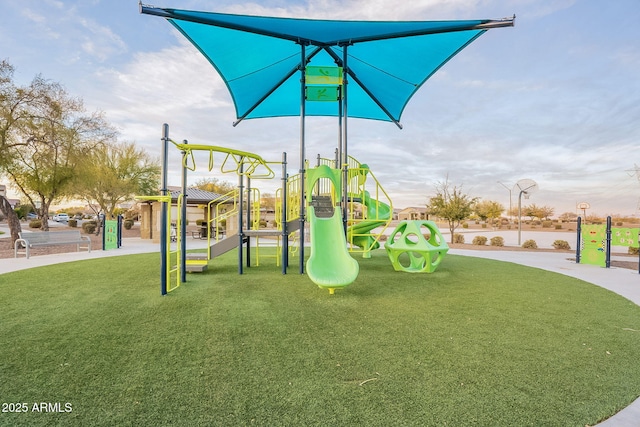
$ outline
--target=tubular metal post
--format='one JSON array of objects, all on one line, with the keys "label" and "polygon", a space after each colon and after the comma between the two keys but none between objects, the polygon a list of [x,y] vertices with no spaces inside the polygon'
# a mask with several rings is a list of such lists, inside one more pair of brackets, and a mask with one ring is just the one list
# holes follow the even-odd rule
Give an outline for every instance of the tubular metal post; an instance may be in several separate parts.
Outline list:
[{"label": "tubular metal post", "polygon": [[343,135],[342,140],[343,148],[342,152],[343,184],[341,201],[342,203],[343,227],[345,235],[347,231],[348,201],[348,187],[347,189],[348,181],[348,129],[347,125],[348,119],[348,65],[347,44],[343,48],[343,91],[342,95],[343,111]]},{"label": "tubular metal post", "polygon": [[123,221],[123,217],[122,215],[118,215],[118,219],[117,238],[117,248],[120,248],[122,245],[122,231]]},{"label": "tubular metal post", "polygon": [[243,252],[242,248],[244,239],[243,232],[243,168],[243,164],[241,161],[239,168],[240,174],[239,172],[238,178],[239,182],[238,187],[239,200],[238,201],[238,236],[239,240],[238,251],[238,273],[243,275]]},{"label": "tubular metal post", "polygon": [[282,237],[282,258],[281,262],[282,266],[282,274],[287,274],[288,260],[288,236],[287,213],[287,156],[286,152],[283,152],[282,159],[282,176],[281,215]]},{"label": "tubular metal post", "polygon": [[[638,258],[639,256],[638,263],[638,272],[640,275],[640,246],[638,249]],[[636,242],[640,242],[639,238],[640,240],[640,230],[638,234],[638,235],[634,236],[636,237]]]},{"label": "tubular metal post", "polygon": [[577,232],[576,253],[576,263],[580,263],[581,251],[581,217],[577,217]]},{"label": "tubular metal post", "polygon": [[[181,211],[181,227],[179,231],[180,233],[180,255],[181,275],[180,279],[181,283],[185,283],[187,281],[186,276],[186,231],[187,209],[187,173],[186,160],[187,152],[182,150],[183,161],[182,164],[182,195],[183,195]],[[183,140],[184,145],[188,144],[188,140]]]},{"label": "tubular metal post", "polygon": [[304,230],[305,224],[305,199],[306,195],[305,182],[305,130],[306,108],[305,91],[306,69],[306,52],[305,45],[301,43],[301,98],[300,129],[300,201],[299,224],[300,245],[299,252],[299,273],[304,275],[304,254],[305,234]]},{"label": "tubular metal post", "polygon": [[[167,230],[168,208],[168,203],[164,200],[161,204],[161,231],[160,235],[161,263],[161,295],[167,295],[167,255],[168,251],[167,242]],[[162,139],[163,143],[162,152],[162,170],[161,193],[165,197],[168,193],[167,183],[168,175],[168,155],[169,133],[169,125],[165,123],[163,126],[163,134]]]},{"label": "tubular metal post", "polygon": [[[247,188],[246,192],[247,196],[247,229],[251,231],[251,220],[252,222],[251,213],[252,209],[251,202],[251,179],[247,176]],[[250,266],[250,245],[251,237],[247,235],[246,240],[246,267],[249,268]]]},{"label": "tubular metal post", "polygon": [[606,227],[606,253],[605,266],[606,268],[610,268],[611,258],[611,216],[607,216]]}]

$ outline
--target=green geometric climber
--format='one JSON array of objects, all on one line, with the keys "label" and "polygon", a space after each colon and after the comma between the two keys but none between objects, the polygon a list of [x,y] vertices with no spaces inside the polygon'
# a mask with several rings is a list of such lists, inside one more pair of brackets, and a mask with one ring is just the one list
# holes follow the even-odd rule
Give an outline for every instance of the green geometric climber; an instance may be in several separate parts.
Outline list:
[{"label": "green geometric climber", "polygon": [[395,270],[413,273],[434,272],[448,251],[449,247],[434,221],[419,220],[417,221],[402,221],[392,233],[385,244],[385,248],[392,264]]}]

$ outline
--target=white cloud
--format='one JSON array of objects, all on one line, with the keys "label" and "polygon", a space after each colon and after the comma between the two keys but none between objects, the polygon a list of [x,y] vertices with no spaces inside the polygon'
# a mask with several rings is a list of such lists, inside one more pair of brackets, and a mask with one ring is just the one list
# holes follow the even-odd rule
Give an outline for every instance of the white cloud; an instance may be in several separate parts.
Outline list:
[{"label": "white cloud", "polygon": [[[398,206],[423,205],[434,190],[433,185],[448,175],[453,183],[462,184],[472,195],[508,204],[508,193],[497,181],[510,185],[523,178],[536,179],[541,189],[529,202],[556,206],[556,213],[574,210],[576,201],[588,200],[596,212],[618,211],[635,212],[640,184],[625,172],[639,161],[640,82],[637,77],[640,61],[639,49],[629,41],[638,39],[638,28],[624,25],[624,32],[596,31],[581,23],[621,17],[620,11],[637,0],[620,0],[604,11],[590,3],[571,0],[422,0],[400,3],[388,0],[324,0],[290,3],[283,0],[268,2],[212,2],[191,0],[176,5],[189,9],[260,15],[337,19],[416,20],[498,18],[515,13],[519,16],[515,28],[491,30],[438,71],[411,100],[403,115],[403,131],[386,122],[349,120],[349,152],[370,167]],[[158,153],[161,123],[169,123],[173,139],[233,147],[257,153],[270,160],[278,160],[284,150],[288,152],[290,174],[298,171],[299,118],[246,120],[233,129],[234,107],[224,83],[203,56],[161,18],[147,16],[165,46],[157,49],[139,42],[145,30],[132,26],[123,31],[114,17],[93,16],[85,3],[41,2],[52,12],[45,21],[32,0],[23,9],[40,43],[23,47],[30,57],[42,56],[42,71],[48,71],[51,60],[73,62],[78,65],[62,69],[60,82],[73,85],[89,109],[105,110],[108,118],[121,129],[123,139],[134,140],[153,154]],[[330,158],[337,143],[337,122],[333,119],[310,118],[307,123],[307,158],[313,159],[317,153]],[[179,183],[178,155],[172,156],[172,181]],[[203,165],[191,179],[210,174]],[[4,46],[13,40],[0,28]],[[276,183],[259,183],[273,192]],[[208,159],[198,157],[199,165],[206,164]]]}]

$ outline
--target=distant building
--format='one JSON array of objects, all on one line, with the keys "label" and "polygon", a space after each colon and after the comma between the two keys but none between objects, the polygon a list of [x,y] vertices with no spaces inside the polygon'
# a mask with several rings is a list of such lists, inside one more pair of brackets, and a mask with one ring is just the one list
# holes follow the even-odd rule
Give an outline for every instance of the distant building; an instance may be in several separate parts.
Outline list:
[{"label": "distant building", "polygon": [[[208,218],[208,204],[216,199],[218,201],[211,207],[215,209],[215,205],[232,203],[231,198],[226,198],[219,194],[202,190],[195,188],[188,188],[186,196],[187,198],[187,224],[194,225],[198,219],[205,220]],[[140,221],[140,226],[141,238],[159,241],[160,236],[161,212],[161,203],[153,201],[141,202]],[[172,198],[171,211],[171,220],[174,224],[178,216],[177,205],[177,201],[182,190],[178,187],[168,187]]]},{"label": "distant building", "polygon": [[406,207],[408,208],[401,209],[398,213],[398,220],[402,221],[403,220],[427,220],[428,216],[427,209],[418,207]]}]

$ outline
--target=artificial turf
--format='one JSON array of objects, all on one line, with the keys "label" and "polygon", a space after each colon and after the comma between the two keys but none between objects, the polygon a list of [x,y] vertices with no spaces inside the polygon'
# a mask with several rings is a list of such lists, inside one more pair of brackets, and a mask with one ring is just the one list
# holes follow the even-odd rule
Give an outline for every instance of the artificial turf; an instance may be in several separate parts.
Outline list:
[{"label": "artificial turf", "polygon": [[[27,413],[0,412],[0,425],[132,425],[395,426],[593,426],[629,404],[640,394],[640,365],[636,362],[640,344],[640,306],[594,285],[553,273],[502,262],[448,255],[434,274],[395,273],[383,251],[375,251],[371,260],[360,259],[360,275],[353,284],[331,296],[292,268],[286,276],[268,259],[238,275],[235,252],[214,260],[205,274],[188,274],[188,282],[164,297],[159,293],[159,255],[152,254],[81,261],[0,275],[1,302],[0,319],[0,399],[7,410],[26,402]],[[34,411],[34,405],[44,402],[48,411]]]}]

